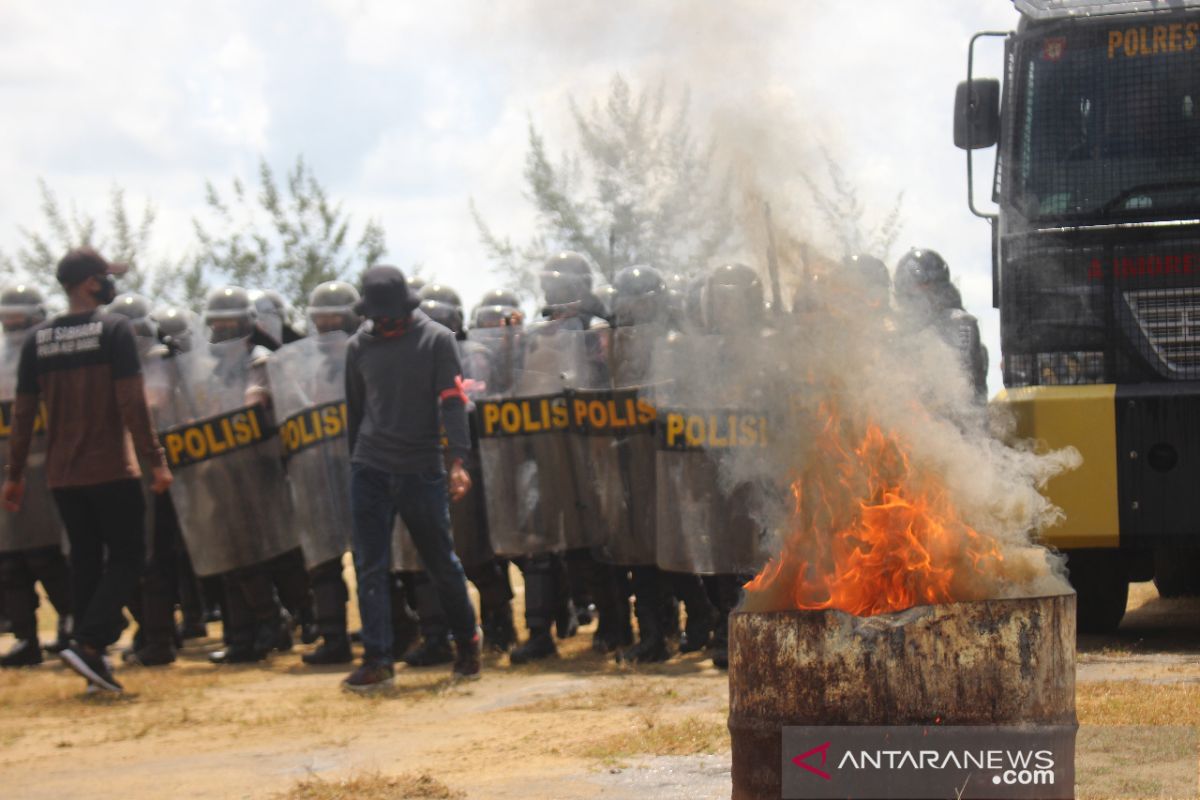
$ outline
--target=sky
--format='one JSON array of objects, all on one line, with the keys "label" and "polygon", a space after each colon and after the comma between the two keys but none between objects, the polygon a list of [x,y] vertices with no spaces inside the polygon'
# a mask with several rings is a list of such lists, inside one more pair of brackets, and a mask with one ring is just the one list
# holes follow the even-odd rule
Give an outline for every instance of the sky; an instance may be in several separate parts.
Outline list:
[{"label": "sky", "polygon": [[[203,214],[205,179],[225,187],[235,175],[252,183],[260,156],[282,173],[300,154],[358,225],[373,217],[387,229],[388,261],[403,268],[420,263],[425,274],[457,288],[468,306],[496,284],[468,210],[472,198],[493,229],[521,242],[534,226],[521,175],[529,121],[542,130],[554,154],[573,146],[570,100],[585,105],[604,95],[615,72],[640,87],[662,81],[669,91],[689,91],[698,121],[721,120],[716,130],[754,160],[758,176],[783,202],[776,220],[820,239],[820,223],[802,201],[801,173],[820,174],[819,150],[826,147],[856,184],[867,207],[885,213],[901,190],[905,225],[889,262],[911,246],[933,247],[945,256],[992,353],[991,390],[1000,389],[998,318],[991,306],[989,231],[966,207],[965,155],[951,144],[951,115],[955,85],[965,77],[967,44],[974,31],[1013,29],[1018,19],[1009,0],[641,0],[534,0],[413,2],[352,0],[67,3],[0,3],[0,183],[0,252],[14,252],[21,244],[20,228],[39,225],[39,178],[44,179],[64,204],[103,217],[112,185],[121,185],[132,209],[150,202],[158,212],[153,248],[164,257],[179,258],[193,245],[192,219]],[[998,75],[1000,47],[984,46],[977,56],[977,75]],[[977,196],[985,202],[992,156],[980,156]]]}]

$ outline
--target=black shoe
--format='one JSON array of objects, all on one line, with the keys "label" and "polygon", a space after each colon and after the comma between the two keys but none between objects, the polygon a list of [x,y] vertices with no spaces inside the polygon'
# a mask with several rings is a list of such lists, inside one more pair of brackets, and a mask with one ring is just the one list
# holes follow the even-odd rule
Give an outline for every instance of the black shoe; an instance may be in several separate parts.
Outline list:
[{"label": "black shoe", "polygon": [[680,639],[679,650],[682,653],[698,652],[708,645],[713,633],[713,626],[715,615],[711,613],[704,615],[698,613],[693,615],[689,609],[688,619],[683,634]]},{"label": "black shoe", "polygon": [[362,633],[360,628],[359,630],[351,631],[349,634],[349,638],[352,644],[362,644]]},{"label": "black shoe", "polygon": [[596,612],[596,606],[592,603],[588,603],[584,605],[576,606],[576,615],[577,627],[582,628],[590,624],[595,620]]},{"label": "black shoe", "polygon": [[722,670],[728,670],[728,652],[727,645],[722,645],[710,648],[712,662],[715,667]]},{"label": "black shoe", "polygon": [[620,663],[629,663],[638,664],[663,662],[669,659],[671,654],[666,642],[662,636],[643,638],[636,644],[631,647],[617,653],[616,660]]},{"label": "black shoe", "polygon": [[516,642],[516,633],[510,603],[491,611],[485,618],[482,628],[483,634],[483,644],[490,652],[501,653],[508,652]]},{"label": "black shoe", "polygon": [[386,691],[394,686],[394,671],[392,665],[383,661],[375,662],[365,662],[341,682],[343,690],[365,695]]},{"label": "black shoe", "polygon": [[98,689],[110,692],[119,693],[123,691],[123,687],[113,676],[111,671],[102,654],[85,645],[73,645],[64,649],[59,656],[68,667],[86,679],[90,684]]},{"label": "black shoe", "polygon": [[207,625],[202,621],[192,621],[194,622],[184,624],[179,630],[179,639],[186,641],[194,639],[207,638]]},{"label": "black shoe", "polygon": [[273,645],[273,649],[279,652],[290,652],[294,645],[292,618],[288,613],[284,612],[281,617],[277,634]]},{"label": "black shoe", "polygon": [[126,651],[122,656],[123,662],[130,665],[150,667],[167,665],[173,663],[176,659],[176,648],[164,643],[154,643],[152,644],[145,644],[140,647]]},{"label": "black shoe", "polygon": [[456,639],[454,644],[455,656],[452,672],[452,676],[455,680],[464,681],[478,680],[481,676],[481,632],[478,628],[474,634],[468,641],[460,641]]},{"label": "black shoe", "polygon": [[424,638],[421,643],[404,654],[402,661],[412,667],[424,667],[453,663],[455,656],[454,652],[448,640],[442,637]]},{"label": "black shoe", "polygon": [[564,639],[572,637],[578,632],[579,625],[573,603],[569,599],[558,611],[555,621],[556,633],[559,639]]},{"label": "black shoe", "polygon": [[301,626],[301,642],[306,645],[315,643],[321,636],[318,628],[315,623],[309,623]]},{"label": "black shoe", "polygon": [[349,663],[354,660],[349,639],[345,634],[340,636],[326,636],[320,646],[308,653],[302,655],[302,662],[307,665],[314,666]]},{"label": "black shoe", "polygon": [[14,668],[39,665],[43,662],[42,651],[38,640],[35,638],[26,640],[18,640],[4,657],[0,658],[0,668]]},{"label": "black shoe", "polygon": [[523,644],[513,650],[510,655],[510,663],[516,665],[552,657],[557,655],[557,649],[555,643],[548,630],[543,629],[532,633],[529,639]]},{"label": "black shoe", "polygon": [[209,654],[209,661],[214,664],[232,664],[255,663],[265,660],[267,654],[257,650],[252,645],[233,645],[224,649],[215,651]]}]

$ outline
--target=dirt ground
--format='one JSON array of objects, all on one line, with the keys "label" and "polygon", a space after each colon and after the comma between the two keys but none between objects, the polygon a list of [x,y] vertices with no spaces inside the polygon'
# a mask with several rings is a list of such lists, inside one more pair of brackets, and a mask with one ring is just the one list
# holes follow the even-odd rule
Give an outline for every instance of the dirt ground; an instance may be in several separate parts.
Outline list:
[{"label": "dirt ground", "polygon": [[[345,669],[314,670],[301,665],[298,652],[276,656],[266,665],[214,668],[204,658],[218,640],[203,640],[186,648],[177,664],[166,669],[127,668],[118,672],[129,692],[118,699],[84,695],[82,681],[56,663],[0,674],[0,796],[7,798],[173,797],[322,799],[327,798],[584,798],[596,797],[713,798],[730,796],[726,677],[697,653],[654,667],[628,669],[589,652],[590,628],[563,644],[561,658],[516,669],[492,657],[480,682],[453,686],[446,667],[399,670],[395,692],[369,700],[344,694],[336,687]],[[1200,600],[1160,600],[1149,583],[1132,591],[1129,614],[1118,635],[1081,640],[1078,671],[1080,797],[1197,797],[1195,734],[1174,726],[1200,726]]]}]

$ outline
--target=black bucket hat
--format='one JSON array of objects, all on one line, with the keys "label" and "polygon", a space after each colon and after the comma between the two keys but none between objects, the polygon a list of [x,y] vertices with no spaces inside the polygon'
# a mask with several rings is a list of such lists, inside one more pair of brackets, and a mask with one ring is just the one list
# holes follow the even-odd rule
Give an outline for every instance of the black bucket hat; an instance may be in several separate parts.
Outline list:
[{"label": "black bucket hat", "polygon": [[398,318],[407,316],[421,304],[421,299],[409,286],[403,274],[398,268],[391,266],[378,266],[368,269],[362,276],[362,298],[354,307],[355,312],[366,318]]}]

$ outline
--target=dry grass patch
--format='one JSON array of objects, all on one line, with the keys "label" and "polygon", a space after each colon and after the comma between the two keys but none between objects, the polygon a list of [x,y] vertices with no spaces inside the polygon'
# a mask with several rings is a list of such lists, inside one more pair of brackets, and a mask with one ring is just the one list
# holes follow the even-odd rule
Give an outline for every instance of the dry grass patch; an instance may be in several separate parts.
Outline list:
[{"label": "dry grass patch", "polygon": [[393,776],[376,774],[356,776],[339,780],[326,780],[313,776],[299,781],[288,791],[274,796],[275,800],[452,800],[465,797],[465,793],[451,788],[427,773],[407,773]]},{"label": "dry grass patch", "polygon": [[505,709],[506,711],[524,713],[555,713],[577,711],[610,711],[616,708],[655,708],[669,701],[673,705],[678,705],[683,698],[677,689],[650,682],[641,682],[632,680],[625,684],[597,689],[589,689],[565,695],[550,697]]},{"label": "dry grass patch", "polygon": [[1175,684],[1157,685],[1130,681],[1126,682],[1109,682],[1078,685],[1076,695],[1077,716],[1081,725],[1200,725],[1200,684]]},{"label": "dry grass patch", "polygon": [[729,749],[729,735],[725,720],[714,715],[684,717],[676,720],[662,720],[649,715],[642,715],[636,722],[633,730],[614,735],[588,745],[582,751],[582,755],[608,762],[641,755],[666,756],[678,756],[721,753]]}]

